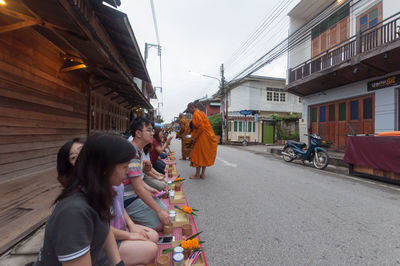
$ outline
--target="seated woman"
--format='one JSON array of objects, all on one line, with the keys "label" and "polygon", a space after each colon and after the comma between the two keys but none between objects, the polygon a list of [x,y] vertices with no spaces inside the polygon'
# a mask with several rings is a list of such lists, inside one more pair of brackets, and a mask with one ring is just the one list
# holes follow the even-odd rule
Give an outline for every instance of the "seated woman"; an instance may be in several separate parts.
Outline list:
[{"label": "seated woman", "polygon": [[[111,221],[111,229],[117,242],[119,251],[122,259],[126,265],[131,265],[146,264],[154,261],[157,251],[156,243],[158,239],[158,233],[152,229],[139,225],[134,224],[127,214],[123,207],[123,191],[124,187],[122,183],[121,185],[113,187],[117,194],[114,198],[112,208],[112,212],[114,217]],[[57,168],[60,183],[65,187],[69,178],[71,175],[76,161],[84,142],[78,139],[75,139],[66,143],[61,147],[58,153]]]},{"label": "seated woman", "polygon": [[155,131],[153,138],[153,149],[150,154],[150,159],[154,169],[158,172],[162,174],[165,174],[164,170],[165,166],[165,163],[160,160],[159,161],[159,157],[169,145],[173,137],[172,136],[168,138],[165,142],[166,143],[162,143],[162,129],[156,126]]},{"label": "seated woman", "polygon": [[[113,265],[124,265],[119,254],[115,238],[110,228],[109,224],[112,218],[111,208],[115,194],[116,194],[112,186],[119,186],[127,174],[129,161],[136,155],[135,148],[123,138],[117,136],[102,134],[94,134],[88,138],[79,155],[72,174],[67,185],[62,192],[56,199],[53,211],[47,221],[46,226],[43,246],[39,255],[36,265],[103,265],[107,263]],[[108,260],[104,255],[105,250]]]},{"label": "seated woman", "polygon": [[[143,180],[146,184],[160,191],[164,190],[166,186],[165,175],[162,174],[158,172],[153,168],[151,164],[149,164],[149,167],[144,167],[143,170],[145,176]],[[153,148],[152,143],[148,143],[143,149],[142,157],[142,161],[150,161],[150,153]]]},{"label": "seated woman", "polygon": [[122,184],[118,186],[113,187],[117,193],[113,205],[114,217],[111,222],[111,229],[118,244],[121,257],[126,265],[145,265],[154,262],[157,255],[158,249],[156,242],[158,241],[158,233],[153,229],[140,225],[134,223],[129,216],[124,208],[123,201],[124,185]]},{"label": "seated woman", "polygon": [[66,187],[68,180],[71,175],[77,158],[84,143],[84,139],[76,138],[71,141],[66,142],[59,150],[57,156],[57,168],[58,176],[57,178],[63,187]]}]

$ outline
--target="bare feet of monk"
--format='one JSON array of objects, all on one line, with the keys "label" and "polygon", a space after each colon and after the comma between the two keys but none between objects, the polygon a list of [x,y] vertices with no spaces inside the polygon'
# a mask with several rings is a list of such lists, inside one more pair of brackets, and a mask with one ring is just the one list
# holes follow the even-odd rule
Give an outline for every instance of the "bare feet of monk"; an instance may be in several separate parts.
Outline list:
[{"label": "bare feet of monk", "polygon": [[199,179],[202,177],[198,176],[194,175],[196,176],[190,176],[190,179]]},{"label": "bare feet of monk", "polygon": [[205,175],[203,174],[201,174],[200,177],[201,179],[205,179]]},{"label": "bare feet of monk", "polygon": [[180,158],[180,160],[186,160],[186,158]]}]

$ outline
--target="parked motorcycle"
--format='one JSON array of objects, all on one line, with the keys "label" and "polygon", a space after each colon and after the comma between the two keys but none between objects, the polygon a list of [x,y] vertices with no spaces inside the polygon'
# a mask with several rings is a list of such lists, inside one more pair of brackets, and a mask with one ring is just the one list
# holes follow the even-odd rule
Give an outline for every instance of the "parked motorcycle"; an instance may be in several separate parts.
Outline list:
[{"label": "parked motorcycle", "polygon": [[291,162],[295,159],[300,159],[304,162],[306,160],[313,163],[314,167],[318,169],[323,169],[327,167],[329,163],[329,156],[326,149],[322,147],[328,147],[330,143],[326,140],[322,140],[320,136],[316,134],[304,134],[310,137],[310,143],[309,147],[303,142],[299,142],[288,140],[287,141],[281,153],[283,155],[283,159],[287,162]]}]

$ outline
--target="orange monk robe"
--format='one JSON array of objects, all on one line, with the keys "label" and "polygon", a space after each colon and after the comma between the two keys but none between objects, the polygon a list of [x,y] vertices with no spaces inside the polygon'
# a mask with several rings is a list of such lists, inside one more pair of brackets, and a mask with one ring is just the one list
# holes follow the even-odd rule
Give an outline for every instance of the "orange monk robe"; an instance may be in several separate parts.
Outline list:
[{"label": "orange monk robe", "polygon": [[217,149],[217,140],[213,130],[207,117],[204,112],[197,110],[193,113],[192,121],[193,127],[192,133],[192,137],[196,139],[193,148],[191,156],[191,167],[203,167],[212,166],[215,161]]},{"label": "orange monk robe", "polygon": [[180,126],[180,130],[178,134],[179,137],[183,138],[185,136],[190,134],[190,122],[186,117],[182,117],[179,122]]},{"label": "orange monk robe", "polygon": [[180,130],[177,136],[181,138],[181,146],[182,158],[185,159],[191,156],[191,152],[192,150],[190,146],[191,146],[191,138],[184,137],[190,134],[190,122],[186,117],[182,117],[179,122],[180,126]]}]

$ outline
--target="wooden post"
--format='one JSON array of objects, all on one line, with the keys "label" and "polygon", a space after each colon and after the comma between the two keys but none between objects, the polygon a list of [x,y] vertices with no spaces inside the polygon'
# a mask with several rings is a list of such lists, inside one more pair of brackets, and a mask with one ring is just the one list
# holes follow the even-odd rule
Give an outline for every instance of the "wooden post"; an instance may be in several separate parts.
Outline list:
[{"label": "wooden post", "polygon": [[356,54],[357,56],[360,52],[361,54],[361,34],[362,33],[358,32],[356,38]]}]

